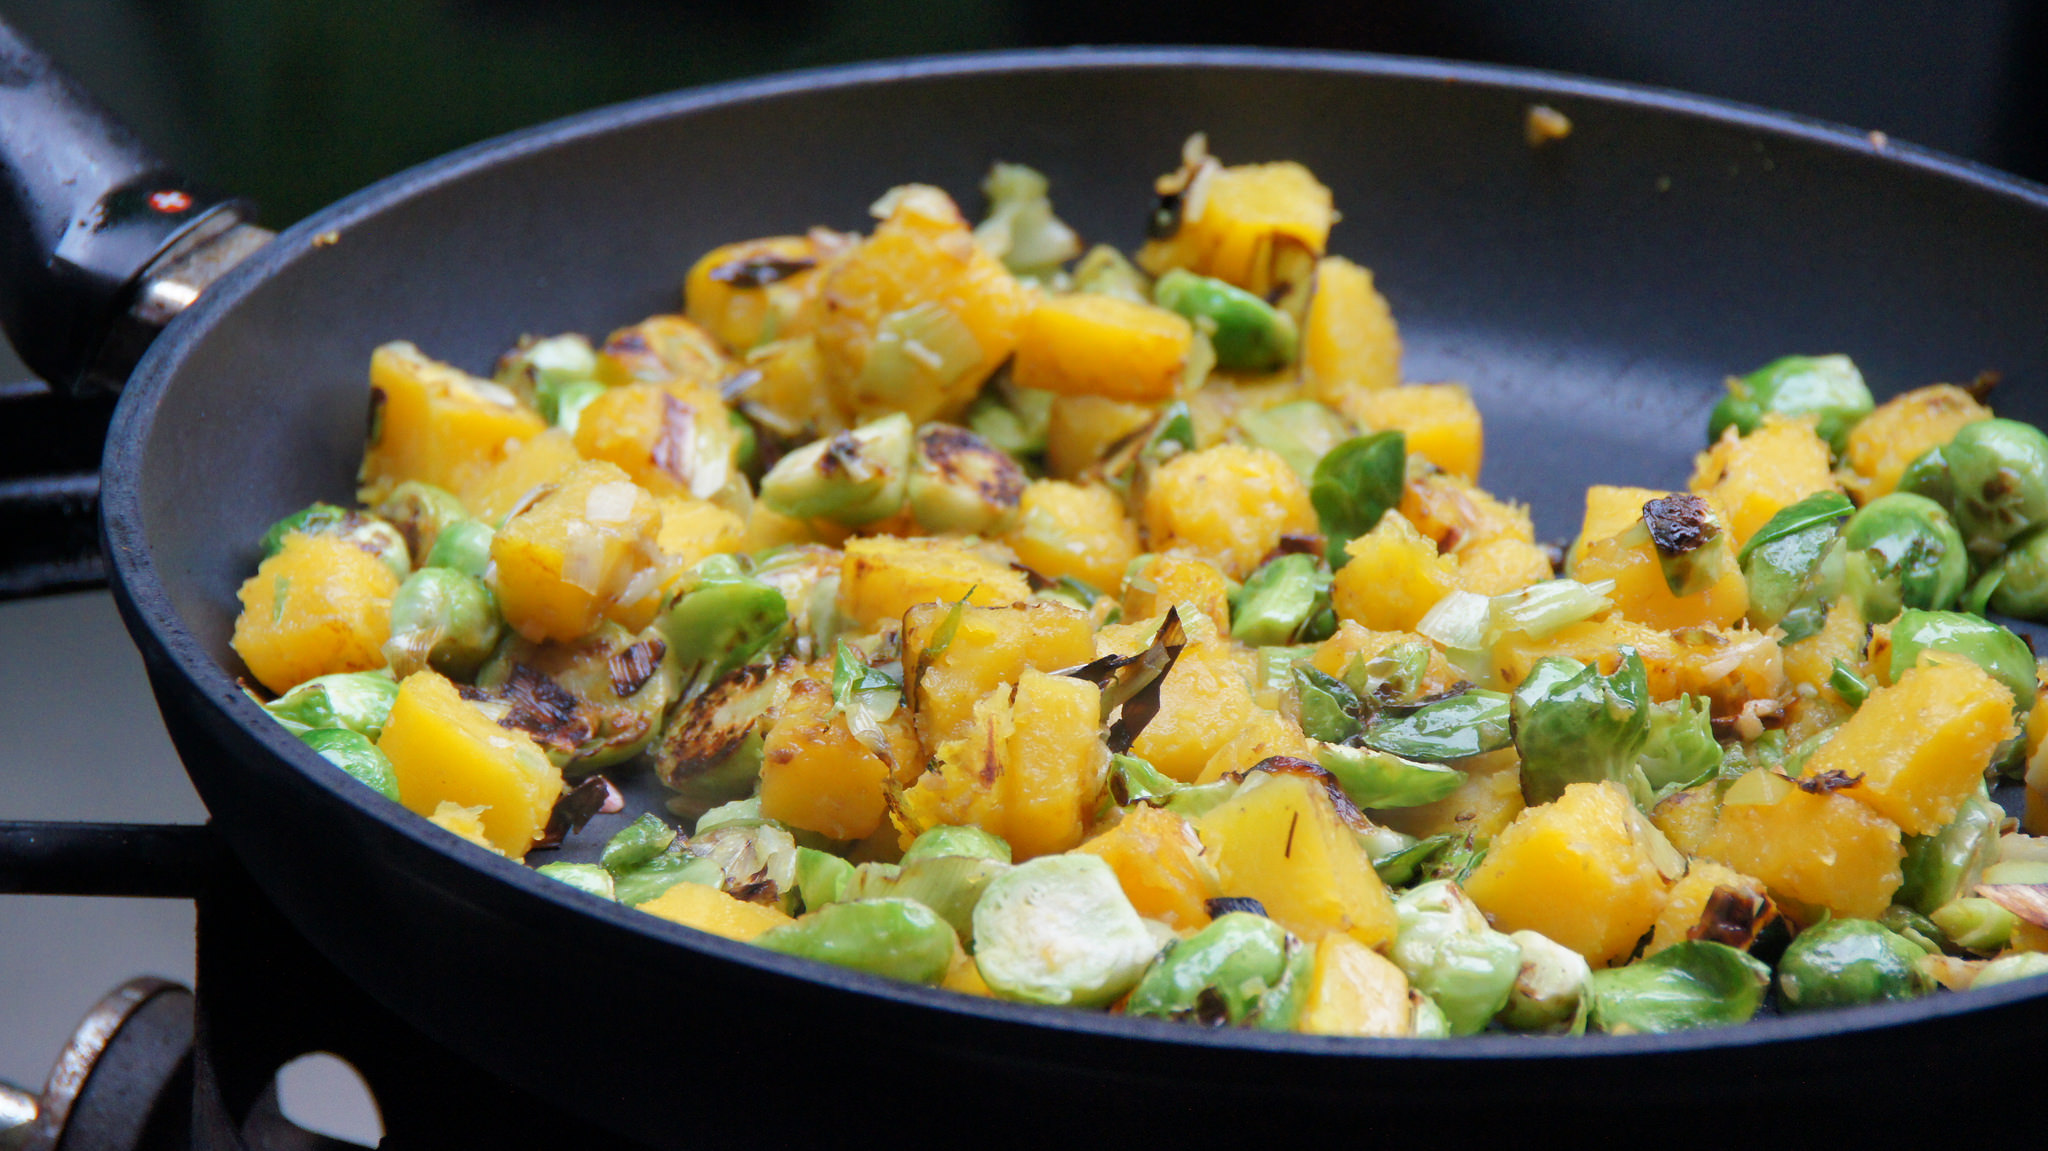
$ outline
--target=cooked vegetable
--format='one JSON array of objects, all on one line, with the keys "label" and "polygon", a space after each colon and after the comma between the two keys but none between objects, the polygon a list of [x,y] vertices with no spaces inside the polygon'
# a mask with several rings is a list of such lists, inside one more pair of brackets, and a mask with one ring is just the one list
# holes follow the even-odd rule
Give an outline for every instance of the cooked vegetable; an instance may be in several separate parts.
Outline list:
[{"label": "cooked vegetable", "polygon": [[1331,557],[1347,554],[1351,540],[1373,531],[1387,511],[1397,506],[1401,498],[1406,456],[1405,436],[1398,429],[1355,438],[1337,445],[1321,458],[1314,470],[1309,491]]},{"label": "cooked vegetable", "polygon": [[953,931],[932,909],[910,899],[884,898],[830,904],[809,913],[790,924],[768,930],[752,941],[763,948],[909,982],[936,983],[945,975],[958,944]]},{"label": "cooked vegetable", "polygon": [[299,737],[307,746],[363,784],[394,802],[400,799],[397,780],[389,760],[366,735],[358,731],[335,728],[323,728],[306,731]]},{"label": "cooked vegetable", "polygon": [[1097,1007],[1117,998],[1135,986],[1159,949],[1103,860],[1091,855],[1073,854],[1042,858],[1015,867],[990,883],[973,915],[976,966],[991,990],[1001,997],[1031,1002]]},{"label": "cooked vegetable", "polygon": [[1125,1014],[1185,1020],[1212,1026],[1227,1024],[1279,1031],[1293,1030],[1308,992],[1315,952],[1271,920],[1241,911],[1223,915],[1189,938],[1172,944],[1153,962],[1126,1002]]},{"label": "cooked vegetable", "polygon": [[307,680],[264,707],[274,718],[299,732],[337,728],[358,732],[373,740],[379,736],[400,688],[397,682],[387,671],[332,674]]},{"label": "cooked vegetable", "polygon": [[1932,990],[1932,982],[1917,963],[1925,953],[1906,939],[1867,919],[1836,919],[1801,932],[1792,942],[1779,962],[1777,974],[1781,1003],[1787,1011],[1803,1011],[1915,998]]},{"label": "cooked vegetable", "polygon": [[1630,965],[1593,974],[1591,1023],[1609,1033],[1661,1033],[1702,1026],[1726,1026],[1747,1021],[1761,1004],[1771,976],[1770,968],[1754,958],[1721,943],[1689,940]]},{"label": "cooked vegetable", "polygon": [[2048,437],[2029,424],[1997,418],[1971,423],[1958,430],[1942,452],[1950,474],[1957,524],[1973,554],[1995,555],[2004,543],[2048,520]]},{"label": "cooked vegetable", "polygon": [[1479,910],[1455,884],[1442,880],[1426,883],[1403,895],[1395,904],[1400,929],[1390,956],[1407,976],[1411,985],[1428,995],[1447,1019],[1452,1035],[1474,1034],[1507,1005],[1522,967],[1522,948],[1511,938],[1490,928]]},{"label": "cooked vegetable", "polygon": [[1845,591],[1859,600],[1864,617],[1873,622],[1889,621],[1904,607],[1945,611],[1963,592],[1968,579],[1969,562],[1963,539],[1946,511],[1927,498],[1895,492],[1871,502],[1853,516],[1843,530]]},{"label": "cooked vegetable", "polygon": [[1254,372],[1273,371],[1294,361],[1300,340],[1294,319],[1257,296],[1222,281],[1174,267],[1163,274],[1153,286],[1154,302],[1203,326],[1215,351],[1216,366],[1225,370]]},{"label": "cooked vegetable", "polygon": [[1874,409],[1874,400],[1859,370],[1847,355],[1791,356],[1780,358],[1747,375],[1728,379],[1728,394],[1714,408],[1709,420],[1708,439],[1717,441],[1729,426],[1745,437],[1759,429],[1766,414],[1814,417],[1816,431],[1837,454],[1845,449],[1850,431]]},{"label": "cooked vegetable", "polygon": [[393,674],[401,678],[424,665],[457,679],[470,679],[496,647],[505,629],[494,596],[482,580],[449,567],[427,567],[407,577],[391,602],[390,635],[383,650]]}]

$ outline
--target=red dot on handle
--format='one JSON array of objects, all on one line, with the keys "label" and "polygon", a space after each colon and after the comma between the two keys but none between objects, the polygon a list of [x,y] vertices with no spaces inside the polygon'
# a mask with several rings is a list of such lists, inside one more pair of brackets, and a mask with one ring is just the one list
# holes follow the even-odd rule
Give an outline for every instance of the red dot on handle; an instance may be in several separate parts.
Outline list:
[{"label": "red dot on handle", "polygon": [[192,207],[193,199],[186,191],[174,190],[161,190],[151,193],[148,198],[148,204],[152,210],[165,214],[174,214],[184,212]]}]

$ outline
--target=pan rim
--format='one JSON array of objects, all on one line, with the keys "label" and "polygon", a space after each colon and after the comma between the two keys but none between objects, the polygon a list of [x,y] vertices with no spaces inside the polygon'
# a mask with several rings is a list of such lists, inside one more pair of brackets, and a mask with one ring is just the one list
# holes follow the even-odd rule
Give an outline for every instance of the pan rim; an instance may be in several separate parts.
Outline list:
[{"label": "pan rim", "polygon": [[102,534],[123,615],[219,713],[336,800],[447,860],[490,875],[555,911],[595,918],[612,928],[839,991],[871,996],[923,1012],[1152,1046],[1253,1050],[1320,1059],[1422,1059],[1434,1062],[1625,1058],[1816,1040],[1994,1010],[2048,993],[2028,979],[1966,996],[1946,995],[1810,1015],[1758,1019],[1738,1027],[1657,1035],[1561,1037],[1487,1034],[1430,1043],[1195,1028],[1173,1023],[988,1000],[898,982],[770,952],[696,931],[580,892],[448,835],[429,835],[423,821],[398,819],[391,808],[263,717],[195,638],[172,606],[144,533],[139,475],[154,417],[187,354],[244,297],[337,232],[419,194],[569,142],[705,111],[849,87],[1066,71],[1206,69],[1264,70],[1484,86],[1685,117],[1862,155],[2048,211],[2048,187],[1903,141],[1876,142],[1858,129],[1719,98],[1534,69],[1371,54],[1277,49],[1176,47],[1118,48],[1077,47],[939,55],[815,68],[688,89],[595,109],[479,142],[389,176],[301,220],[228,274],[161,336],[138,367],[114,415],[102,469]]}]

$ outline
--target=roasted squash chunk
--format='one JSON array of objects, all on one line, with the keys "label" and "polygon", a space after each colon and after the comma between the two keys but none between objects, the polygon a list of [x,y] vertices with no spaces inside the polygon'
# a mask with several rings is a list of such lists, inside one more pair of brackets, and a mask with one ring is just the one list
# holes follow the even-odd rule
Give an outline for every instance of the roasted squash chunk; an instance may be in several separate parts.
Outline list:
[{"label": "roasted squash chunk", "polygon": [[425,356],[412,343],[396,342],[377,348],[370,359],[371,421],[369,444],[361,467],[359,499],[374,505],[399,483],[419,480],[458,493],[480,473],[504,458],[511,446],[544,432],[546,423],[506,388]]},{"label": "roasted squash chunk", "polygon": [[1909,835],[1930,834],[1949,823],[1964,800],[1975,793],[1998,745],[2018,734],[2011,718],[2012,692],[1971,661],[1954,658],[1907,669],[1894,685],[1878,688],[1807,761],[1806,776],[1860,778],[1860,785],[1840,792],[1874,810]]},{"label": "roasted squash chunk", "polygon": [[1198,779],[1215,753],[1236,736],[1257,706],[1249,692],[1249,658],[1231,647],[1227,640],[1197,640],[1186,645],[1160,685],[1160,709],[1133,744],[1130,751],[1174,779],[1189,783]]},{"label": "roasted squash chunk", "polygon": [[1902,879],[1900,864],[1904,854],[1898,826],[1842,793],[1861,785],[1835,789],[1818,783],[1812,791],[1769,770],[1755,770],[1737,780],[1724,794],[1718,822],[1700,854],[1763,882],[1789,916],[1810,924],[1822,909],[1844,917],[1876,918],[1889,904]]},{"label": "roasted squash chunk", "polygon": [[1150,557],[1124,581],[1122,606],[1126,618],[1140,620],[1163,616],[1168,608],[1182,605],[1207,618],[1218,633],[1227,633],[1230,627],[1229,581],[1216,566],[1192,555],[1169,553]]},{"label": "roasted squash chunk", "polygon": [[1219,880],[1198,834],[1188,820],[1141,802],[1129,809],[1115,826],[1081,844],[1078,850],[1101,856],[1115,872],[1127,898],[1141,915],[1159,920],[1182,932],[1197,930],[1211,921],[1206,902],[1222,894]]},{"label": "roasted squash chunk", "polygon": [[1211,850],[1224,895],[1258,898],[1272,919],[1306,940],[1317,941],[1332,933],[1345,933],[1370,948],[1391,943],[1397,929],[1393,906],[1365,851],[1335,805],[1322,780],[1305,775],[1253,772],[1235,796],[1196,821],[1204,843]]},{"label": "roasted squash chunk", "polygon": [[1685,877],[1672,886],[1665,908],[1656,921],[1651,940],[1645,947],[1646,956],[1694,938],[1747,949],[1755,934],[1775,914],[1762,883],[1711,861],[1694,861]]},{"label": "roasted squash chunk", "polygon": [[623,470],[635,483],[657,496],[682,495],[705,499],[729,494],[745,485],[735,466],[738,436],[714,386],[686,381],[663,384],[640,384],[611,388],[590,402],[582,411],[574,437],[577,450],[587,459],[608,461]]},{"label": "roasted squash chunk", "polygon": [[1051,404],[1046,459],[1047,469],[1052,476],[1065,480],[1079,479],[1095,467],[1112,448],[1150,423],[1158,413],[1155,407],[1095,396],[1062,395]]},{"label": "roasted squash chunk", "polygon": [[1283,535],[1315,533],[1320,526],[1305,485],[1281,456],[1263,449],[1238,445],[1222,445],[1177,456],[1156,472],[1144,496],[1143,519],[1148,546],[1156,552],[1184,545],[1214,558],[1233,579],[1243,579],[1277,548]]},{"label": "roasted squash chunk", "polygon": [[1883,403],[1849,432],[1843,460],[1842,482],[1859,503],[1866,503],[1894,491],[1907,466],[1929,449],[1947,444],[1964,425],[1992,418],[1992,412],[1960,388],[1947,384],[1935,384],[1904,393]]},{"label": "roasted squash chunk", "polygon": [[492,541],[493,586],[507,622],[529,641],[576,639],[593,628],[600,618],[610,617],[630,627],[647,621],[620,618],[622,607],[638,607],[646,597],[633,583],[658,557],[656,537],[661,517],[653,499],[611,463],[589,462],[578,465],[506,523]]},{"label": "roasted squash chunk", "polygon": [[1343,401],[1343,412],[1368,431],[1403,430],[1408,451],[1455,475],[1476,482],[1483,463],[1483,431],[1479,412],[1465,386],[1449,383],[1404,385],[1399,387],[1347,393]]},{"label": "roasted squash chunk", "polygon": [[1180,385],[1194,334],[1190,321],[1170,310],[1101,294],[1075,293],[1042,297],[1022,321],[1013,369],[1018,386],[1072,395],[1095,395],[1123,401],[1151,403],[1169,399]]},{"label": "roasted squash chunk", "polygon": [[1089,618],[1075,609],[1044,603],[964,608],[944,649],[932,655],[935,636],[953,614],[952,604],[930,603],[912,606],[905,615],[903,641],[906,683],[913,690],[918,734],[928,749],[966,737],[973,728],[972,715],[977,704],[999,687],[1017,684],[1027,669],[1049,671],[1082,665],[1096,658]]},{"label": "roasted squash chunk", "polygon": [[1401,1037],[1413,1034],[1413,1009],[1407,977],[1395,963],[1346,934],[1327,934],[1317,944],[1310,988],[1296,1030],[1313,1034],[1371,1037]]},{"label": "roasted squash chunk", "polygon": [[705,254],[691,268],[685,279],[686,312],[690,320],[712,334],[727,348],[744,353],[772,340],[797,335],[823,280],[818,266],[843,246],[832,233],[801,236],[775,236],[724,245]]},{"label": "roasted squash chunk", "polygon": [[583,459],[570,433],[560,428],[552,428],[542,434],[511,447],[500,461],[476,474],[464,488],[456,492],[471,516],[494,527],[501,525],[509,514],[524,505],[545,485],[556,484]]},{"label": "roasted squash chunk", "polygon": [[455,685],[432,671],[419,671],[404,680],[377,744],[393,765],[402,804],[417,814],[431,815],[444,803],[483,808],[479,815],[490,845],[510,858],[521,859],[542,832],[562,790],[562,774],[525,732],[499,725],[475,704],[463,698]]},{"label": "roasted squash chunk", "polygon": [[394,572],[380,559],[333,535],[288,534],[279,553],[265,560],[237,592],[244,609],[237,618],[231,643],[258,682],[281,695],[303,681],[325,674],[368,670],[386,665],[382,646],[389,637],[389,605],[400,584]]},{"label": "roasted squash chunk", "polygon": [[[1645,510],[1639,505],[1636,518],[1614,535],[1581,539],[1570,573],[1581,582],[1616,581],[1609,595],[1627,618],[1661,629],[1708,627],[1726,629],[1742,618],[1749,604],[1747,585],[1736,559],[1736,544],[1729,530],[1720,530],[1702,546],[1716,554],[1700,562],[1718,565],[1719,577],[1703,589],[1683,596],[1674,593],[1660,564],[1657,544],[1639,529]],[[1725,529],[1726,517],[1716,510],[1717,529]]]},{"label": "roasted squash chunk", "polygon": [[686,882],[677,884],[655,897],[637,905],[639,909],[679,924],[741,942],[749,942],[770,930],[796,921],[776,908],[739,899],[715,887]]},{"label": "roasted squash chunk", "polygon": [[1745,437],[1732,425],[1708,451],[1699,454],[1689,486],[1693,492],[1711,496],[1727,513],[1727,524],[1739,548],[1777,512],[1809,495],[1835,490],[1828,446],[1813,430],[1813,417],[1793,420],[1768,415],[1760,428]]},{"label": "roasted squash chunk", "polygon": [[[883,824],[887,811],[887,786],[893,767],[848,731],[845,717],[835,711],[830,685],[807,676],[795,681],[763,745],[759,792],[763,816],[837,840],[863,839]],[[896,775],[908,780],[921,767],[918,746],[901,707],[881,724]]]},{"label": "roasted squash chunk", "polygon": [[1305,166],[1292,162],[1243,165],[1217,169],[1212,161],[1198,169],[1182,197],[1178,226],[1168,238],[1151,240],[1137,255],[1137,264],[1155,276],[1177,267],[1218,278],[1261,296],[1307,277],[1323,253],[1335,216],[1331,194]]},{"label": "roasted squash chunk", "polygon": [[1352,390],[1375,391],[1399,385],[1401,345],[1390,307],[1375,287],[1371,272],[1341,257],[1331,256],[1319,261],[1302,337],[1302,370],[1315,398],[1332,407],[1342,407],[1342,397]]},{"label": "roasted squash chunk", "polygon": [[1122,581],[1124,570],[1141,551],[1137,528],[1127,514],[1122,499],[1105,487],[1042,479],[1027,485],[1021,498],[1018,522],[1002,537],[1024,566],[1046,579],[1075,578],[1104,593],[1114,594]]},{"label": "roasted squash chunk", "polygon": [[950,604],[965,598],[975,606],[1001,606],[1024,600],[1029,596],[1029,585],[1021,574],[964,543],[940,538],[899,539],[879,536],[848,540],[843,553],[839,599],[840,610],[865,630],[885,621],[898,621],[916,604],[939,602]]},{"label": "roasted squash chunk", "polygon": [[712,335],[687,318],[676,315],[658,315],[610,333],[597,355],[596,376],[599,381],[614,387],[636,384],[679,384],[689,387],[713,387],[733,373],[735,367],[724,349]]},{"label": "roasted squash chunk", "polygon": [[1389,511],[1371,531],[1350,541],[1346,548],[1347,559],[1335,573],[1332,596],[1335,614],[1376,632],[1410,632],[1443,596],[1460,589],[1455,558],[1440,556],[1436,545],[1419,533],[1398,511]]}]

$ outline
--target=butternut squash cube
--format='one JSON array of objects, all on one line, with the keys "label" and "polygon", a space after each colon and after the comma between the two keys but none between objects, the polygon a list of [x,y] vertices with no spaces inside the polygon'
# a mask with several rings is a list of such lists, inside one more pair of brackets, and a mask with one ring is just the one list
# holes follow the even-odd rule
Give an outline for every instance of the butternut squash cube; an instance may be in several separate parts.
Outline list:
[{"label": "butternut squash cube", "polygon": [[1377,391],[1399,385],[1401,342],[1388,303],[1375,287],[1371,271],[1339,256],[1328,256],[1318,262],[1302,338],[1301,369],[1316,399],[1334,408],[1341,407],[1342,397],[1352,390]]},{"label": "butternut squash cube", "polygon": [[[1748,607],[1747,585],[1736,559],[1736,547],[1730,531],[1724,530],[1704,546],[1718,551],[1723,574],[1715,582],[1699,592],[1684,596],[1674,595],[1666,581],[1654,543],[1646,537],[1631,542],[1629,535],[1643,512],[1638,505],[1636,519],[1615,535],[1581,541],[1571,571],[1573,578],[1589,583],[1609,578],[1616,582],[1610,597],[1625,617],[1659,629],[1727,627],[1742,618]],[[1717,517],[1726,525],[1726,516],[1716,509]]]},{"label": "butternut squash cube", "polygon": [[1219,879],[1192,824],[1183,818],[1141,802],[1129,809],[1115,826],[1081,844],[1077,850],[1101,856],[1114,871],[1125,894],[1140,915],[1159,920],[1181,932],[1197,931],[1211,920],[1206,902],[1222,894]]},{"label": "butternut squash cube", "polygon": [[1747,949],[1746,943],[1739,943],[1711,930],[1717,924],[1708,917],[1718,899],[1733,899],[1738,907],[1760,907],[1768,897],[1764,884],[1713,861],[1694,861],[1685,876],[1672,886],[1666,905],[1656,922],[1651,939],[1644,952],[1646,957],[1689,939],[1701,938]]},{"label": "butternut squash cube", "polygon": [[[759,794],[763,816],[837,840],[861,839],[881,827],[887,814],[887,787],[892,768],[848,731],[845,717],[834,710],[830,685],[806,676],[791,684],[789,694],[763,744]],[[900,707],[881,725],[899,776],[912,779],[922,766],[920,753],[904,711]]]},{"label": "butternut squash cube", "polygon": [[1463,554],[1473,546],[1504,538],[1533,543],[1535,530],[1526,506],[1499,500],[1464,477],[1431,468],[1410,476],[1397,509],[1417,530],[1437,544],[1440,552]]},{"label": "butternut squash cube", "polygon": [[410,479],[457,492],[505,456],[511,445],[538,435],[548,426],[537,413],[522,405],[508,389],[425,356],[410,342],[395,342],[378,347],[370,357],[371,415],[370,442],[361,465],[359,498],[366,504],[377,504],[393,487]]},{"label": "butternut squash cube", "polygon": [[1375,632],[1410,632],[1437,602],[1460,586],[1455,558],[1440,556],[1435,545],[1420,533],[1397,511],[1388,511],[1371,531],[1348,542],[1345,561],[1335,574],[1332,595],[1334,611],[1342,619],[1354,621]]},{"label": "butternut squash cube", "polygon": [[1295,1029],[1304,1033],[1366,1037],[1401,1037],[1411,1035],[1413,1009],[1407,977],[1395,963],[1348,935],[1332,933],[1317,942],[1311,986]]},{"label": "butternut squash cube", "polygon": [[827,370],[815,337],[809,334],[768,342],[747,352],[743,360],[745,369],[757,375],[733,396],[734,405],[757,422],[780,435],[799,440],[828,435],[852,426],[834,406],[826,382]]},{"label": "butternut squash cube", "polygon": [[1507,829],[1494,838],[1486,856],[1465,887],[1469,895],[1501,931],[1533,930],[1575,951],[1596,967],[1627,958],[1642,935],[1652,927],[1666,902],[1672,861],[1683,862],[1658,831],[1639,814],[1620,784],[1571,784],[1556,801],[1523,811]]},{"label": "butternut squash cube", "polygon": [[467,486],[456,493],[471,516],[494,527],[500,526],[508,514],[519,507],[542,486],[557,483],[582,460],[569,433],[562,428],[553,428],[510,448],[503,459],[474,476]]},{"label": "butternut squash cube", "polygon": [[1137,529],[1125,511],[1123,500],[1105,487],[1039,479],[1027,485],[1022,496],[1018,521],[1002,538],[1023,565],[1046,579],[1075,578],[1107,594],[1116,594],[1125,569],[1141,550]]},{"label": "butternut squash cube", "polygon": [[637,905],[640,910],[682,925],[741,942],[749,942],[772,929],[794,923],[794,919],[776,908],[739,899],[713,886],[686,882],[676,884],[657,896]]},{"label": "butternut squash cube", "polygon": [[583,458],[611,462],[652,495],[706,499],[723,496],[732,503],[732,492],[744,489],[745,482],[735,466],[739,437],[714,385],[681,381],[664,384],[640,384],[611,388],[591,401],[583,410],[573,439]]},{"label": "butternut squash cube", "polygon": [[1716,828],[1720,811],[1720,796],[1717,784],[1711,781],[1699,786],[1675,792],[1657,804],[1650,813],[1650,820],[1678,850],[1689,856],[1701,854]]},{"label": "butternut squash cube", "polygon": [[422,816],[432,815],[443,803],[483,808],[479,816],[491,847],[514,859],[521,859],[544,829],[562,789],[562,774],[524,731],[500,726],[474,704],[463,698],[454,684],[431,670],[410,675],[402,684],[377,745],[391,762],[403,805]]},{"label": "butternut squash cube", "polygon": [[1286,756],[1314,761],[1318,744],[1305,735],[1296,723],[1273,711],[1255,706],[1240,726],[1210,758],[1196,780],[1197,784],[1214,782],[1228,774],[1246,771],[1272,756]]},{"label": "butternut squash cube", "polygon": [[1237,735],[1256,708],[1248,686],[1251,672],[1249,657],[1225,640],[1193,640],[1185,646],[1161,684],[1160,709],[1131,746],[1131,752],[1170,777],[1183,782],[1195,782],[1217,752]]},{"label": "butternut squash cube", "polygon": [[1403,430],[1408,452],[1466,480],[1477,481],[1483,461],[1484,438],[1480,414],[1467,389],[1456,383],[1412,384],[1373,391],[1348,393],[1342,400],[1342,412],[1368,431]]},{"label": "butternut squash cube", "polygon": [[746,352],[767,341],[798,334],[799,318],[805,315],[822,282],[818,267],[827,257],[810,236],[773,236],[724,245],[705,254],[689,269],[684,286],[687,317],[734,352]]},{"label": "butternut squash cube", "polygon": [[1151,240],[1137,253],[1136,262],[1154,276],[1177,267],[1218,278],[1261,296],[1307,277],[1323,253],[1335,215],[1331,193],[1307,168],[1293,161],[1228,167],[1210,171],[1188,192],[1178,229],[1168,238]]},{"label": "butternut squash cube", "polygon": [[385,562],[336,536],[291,533],[277,554],[266,559],[236,593],[244,608],[236,620],[231,644],[258,682],[279,695],[307,679],[326,674],[369,670],[386,665],[381,645],[389,638],[389,606],[400,580]]},{"label": "butternut squash cube", "polygon": [[1738,549],[1777,512],[1809,495],[1836,490],[1828,444],[1814,432],[1814,418],[1788,419],[1773,414],[1765,417],[1761,427],[1745,437],[1732,425],[1712,447],[1698,455],[1689,485],[1691,491],[1711,497],[1727,514],[1726,524]]},{"label": "butternut squash cube", "polygon": [[1198,831],[1213,857],[1224,894],[1259,899],[1273,920],[1307,941],[1318,941],[1332,933],[1346,933],[1369,948],[1390,944],[1397,930],[1394,907],[1355,834],[1339,813],[1321,780],[1302,775],[1255,772],[1235,796],[1197,820]]},{"label": "butternut squash cube", "polygon": [[1737,780],[1723,795],[1719,821],[1700,854],[1763,882],[1783,911],[1801,923],[1811,923],[1822,908],[1838,916],[1874,919],[1884,911],[1903,879],[1900,864],[1904,854],[1898,826],[1837,790],[1809,791],[1771,771],[1757,769]]},{"label": "butternut squash cube", "polygon": [[1586,489],[1584,514],[1581,529],[1567,553],[1565,569],[1569,572],[1576,569],[1579,554],[1587,543],[1612,537],[1631,527],[1640,519],[1644,503],[1673,494],[1665,490],[1613,485],[1591,485]]},{"label": "butternut squash cube", "polygon": [[1739,629],[1724,632],[1700,627],[1670,633],[1634,621],[1612,618],[1574,623],[1538,641],[1516,632],[1508,635],[1494,649],[1496,673],[1509,690],[1523,682],[1536,661],[1547,655],[1560,655],[1598,666],[1608,675],[1619,665],[1621,648],[1633,648],[1645,662],[1651,698],[1664,701],[1687,693],[1709,698],[1716,716],[1732,716],[1751,700],[1776,700],[1788,693],[1780,645],[1773,634]]},{"label": "butternut squash cube", "polygon": [[1553,577],[1554,573],[1548,554],[1534,543],[1507,537],[1497,537],[1463,547],[1457,552],[1459,584],[1462,590],[1489,596],[1506,594]]},{"label": "butternut squash cube", "polygon": [[614,388],[635,384],[667,385],[679,384],[689,388],[712,388],[733,373],[736,367],[720,343],[708,332],[682,315],[657,315],[611,333],[598,351],[596,379]]},{"label": "butternut squash cube", "polygon": [[848,540],[843,553],[838,607],[864,631],[901,620],[910,607],[922,603],[954,603],[965,597],[973,606],[1002,606],[1028,599],[1030,588],[1022,574],[965,544],[939,537],[903,539],[876,536]]},{"label": "butternut squash cube", "polygon": [[601,617],[618,615],[621,604],[637,604],[644,596],[632,593],[632,582],[656,559],[659,512],[652,498],[614,465],[602,462],[581,463],[504,525],[492,541],[493,585],[506,621],[529,641],[574,639],[589,631]]},{"label": "butternut squash cube", "polygon": [[1440,649],[1418,634],[1405,631],[1375,631],[1346,618],[1339,625],[1337,632],[1319,645],[1309,660],[1311,667],[1342,679],[1354,660],[1369,661],[1397,645],[1419,643],[1429,647],[1427,670],[1424,680],[1425,693],[1442,692],[1464,678],[1443,656]]},{"label": "butternut squash cube", "polygon": [[1153,403],[1169,400],[1181,384],[1194,330],[1187,319],[1163,308],[1096,293],[1044,295],[1025,316],[1020,327],[1012,375],[1018,386],[1071,395],[1095,395],[1123,401]]},{"label": "butternut squash cube", "polygon": [[1124,584],[1122,602],[1125,617],[1134,620],[1163,616],[1168,608],[1183,605],[1207,618],[1218,633],[1228,633],[1230,626],[1229,581],[1215,565],[1192,555],[1168,553],[1151,556]]},{"label": "butternut squash cube", "polygon": [[1076,480],[1098,464],[1113,446],[1146,426],[1157,414],[1157,408],[1098,396],[1064,395],[1056,397],[1050,409],[1046,457],[1047,470],[1053,477],[1064,480]]},{"label": "butternut squash cube", "polygon": [[1861,779],[1860,785],[1840,792],[1890,820],[1906,835],[1928,835],[1949,823],[1964,800],[1976,792],[1996,747],[2018,733],[2011,716],[2012,692],[1971,661],[1955,658],[1908,668],[1894,685],[1878,688],[1808,761],[1804,775],[1819,777],[1830,771]]},{"label": "butternut squash cube", "polygon": [[746,550],[748,522],[745,518],[712,502],[681,496],[664,496],[655,498],[661,517],[656,539],[658,550],[679,569],[686,570],[711,555]]},{"label": "butternut squash cube", "polygon": [[1282,535],[1316,533],[1320,525],[1304,483],[1282,457],[1265,449],[1227,444],[1179,455],[1157,470],[1144,496],[1143,519],[1148,546],[1156,552],[1184,546],[1214,560],[1230,578],[1243,579],[1278,547]]},{"label": "butternut squash cube", "polygon": [[1964,425],[1992,418],[1992,412],[1960,388],[1947,384],[1935,384],[1904,393],[1883,403],[1849,431],[1843,459],[1842,482],[1860,505],[1894,491],[1907,466],[1930,448],[1946,445]]},{"label": "butternut squash cube", "polygon": [[972,714],[977,704],[998,688],[1017,684],[1027,670],[1050,671],[1086,664],[1096,657],[1088,616],[1076,610],[1051,603],[1025,603],[995,607],[965,607],[949,643],[936,657],[928,654],[938,629],[952,613],[952,604],[929,603],[912,606],[905,614],[903,640],[906,682],[915,692],[916,728],[925,747],[935,750],[944,743],[965,738],[973,728]]}]

